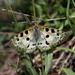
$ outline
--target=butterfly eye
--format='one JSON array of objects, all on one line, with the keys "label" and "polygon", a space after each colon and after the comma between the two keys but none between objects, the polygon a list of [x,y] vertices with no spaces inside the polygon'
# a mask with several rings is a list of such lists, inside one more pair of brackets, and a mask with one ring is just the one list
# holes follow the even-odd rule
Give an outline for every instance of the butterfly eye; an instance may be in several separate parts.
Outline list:
[{"label": "butterfly eye", "polygon": [[46,35],[46,38],[49,38],[49,35]]},{"label": "butterfly eye", "polygon": [[28,34],[28,30],[27,31],[26,29],[25,34]]},{"label": "butterfly eye", "polygon": [[29,41],[30,40],[27,36],[26,40]]}]

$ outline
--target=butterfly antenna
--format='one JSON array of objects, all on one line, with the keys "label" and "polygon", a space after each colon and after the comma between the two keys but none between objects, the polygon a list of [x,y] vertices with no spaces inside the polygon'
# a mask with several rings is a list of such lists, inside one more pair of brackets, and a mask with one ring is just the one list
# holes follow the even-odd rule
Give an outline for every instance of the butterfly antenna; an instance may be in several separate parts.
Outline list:
[{"label": "butterfly antenna", "polygon": [[41,14],[40,12],[40,17],[37,23],[38,26],[42,20]]},{"label": "butterfly antenna", "polygon": [[36,16],[35,7],[34,0],[32,0],[33,9],[34,15],[34,23],[36,26]]}]

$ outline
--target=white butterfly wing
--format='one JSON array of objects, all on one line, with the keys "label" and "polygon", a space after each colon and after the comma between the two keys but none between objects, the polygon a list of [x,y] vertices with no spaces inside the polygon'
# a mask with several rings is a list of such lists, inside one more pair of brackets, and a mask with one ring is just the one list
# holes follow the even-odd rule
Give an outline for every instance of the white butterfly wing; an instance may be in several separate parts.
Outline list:
[{"label": "white butterfly wing", "polygon": [[38,43],[42,43],[39,45],[38,44],[38,48],[42,50],[40,51],[45,51],[51,49],[51,48],[56,46],[66,41],[68,38],[72,33],[71,32],[67,33],[68,32],[63,32],[57,29],[45,27],[39,27],[42,37],[41,35],[39,39],[38,38]]},{"label": "white butterfly wing", "polygon": [[10,43],[11,41],[12,46],[13,46],[19,51],[24,51],[26,53],[31,53],[35,51],[36,49],[36,45],[41,51],[45,51],[51,49],[51,48],[60,44],[67,40],[68,38],[72,33],[73,32],[70,32],[66,33],[68,32],[63,32],[57,29],[51,28],[40,26],[35,26],[30,28],[26,30],[25,30],[17,35],[12,39],[11,39]]},{"label": "white butterfly wing", "polygon": [[50,49],[50,46],[46,44],[46,40],[43,34],[42,33],[37,42],[37,46],[41,51],[45,51]]},{"label": "white butterfly wing", "polygon": [[34,52],[35,49],[36,51],[36,42],[32,34],[32,37],[30,39],[29,45],[26,51],[26,53],[30,53]]},{"label": "white butterfly wing", "polygon": [[33,29],[31,28],[29,29],[24,31],[15,36],[12,40],[11,38],[10,44],[11,42],[11,46],[15,47],[18,51],[24,51],[26,53],[32,53],[36,48],[36,42],[33,38]]},{"label": "white butterfly wing", "polygon": [[51,28],[45,28],[43,33],[43,30],[42,32],[50,46],[56,46],[60,44],[61,44],[67,40],[72,33],[72,31],[68,32],[63,32],[57,29]]}]

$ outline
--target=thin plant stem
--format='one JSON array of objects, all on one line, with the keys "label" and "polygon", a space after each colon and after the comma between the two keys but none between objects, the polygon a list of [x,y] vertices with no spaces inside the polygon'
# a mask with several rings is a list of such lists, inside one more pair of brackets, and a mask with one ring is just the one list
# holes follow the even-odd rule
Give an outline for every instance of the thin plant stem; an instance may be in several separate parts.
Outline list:
[{"label": "thin plant stem", "polygon": [[40,56],[42,65],[42,72],[41,70],[42,74],[43,75],[44,75],[45,70],[44,67],[44,61],[42,57],[42,52],[40,52]]},{"label": "thin plant stem", "polygon": [[34,15],[34,22],[36,26],[36,14],[35,9],[34,0],[32,0],[33,9]]},{"label": "thin plant stem", "polygon": [[75,7],[75,4],[74,0],[72,0],[72,2],[74,5]]},{"label": "thin plant stem", "polygon": [[72,25],[70,21],[69,14],[70,13],[69,10],[70,4],[70,0],[68,0],[67,8],[66,13],[67,19],[72,30],[75,36],[75,29]]},{"label": "thin plant stem", "polygon": [[7,0],[8,4],[9,7],[13,16],[15,22],[17,25],[17,22],[16,17],[15,17],[11,7],[9,1],[10,0]]},{"label": "thin plant stem", "polygon": [[27,16],[25,16],[19,9],[19,11],[24,17],[26,21],[30,24],[31,24],[31,22]]}]

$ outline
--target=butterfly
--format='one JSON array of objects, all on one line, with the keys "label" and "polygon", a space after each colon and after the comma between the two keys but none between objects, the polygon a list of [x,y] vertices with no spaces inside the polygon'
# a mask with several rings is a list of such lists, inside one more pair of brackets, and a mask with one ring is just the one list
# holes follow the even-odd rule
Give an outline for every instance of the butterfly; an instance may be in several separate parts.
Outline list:
[{"label": "butterfly", "polygon": [[72,33],[71,31],[65,32],[62,31],[54,28],[51,28],[46,26],[42,26],[34,25],[36,26],[30,27],[30,28],[25,30],[21,32],[15,36],[14,35],[13,39],[10,40],[10,44],[18,50],[22,51],[26,53],[33,53],[36,49],[37,47],[41,52],[49,50],[53,47],[57,47],[56,46],[61,44],[61,43],[65,42]]}]

